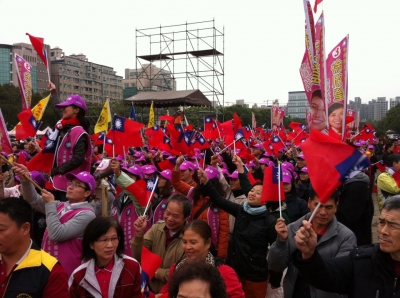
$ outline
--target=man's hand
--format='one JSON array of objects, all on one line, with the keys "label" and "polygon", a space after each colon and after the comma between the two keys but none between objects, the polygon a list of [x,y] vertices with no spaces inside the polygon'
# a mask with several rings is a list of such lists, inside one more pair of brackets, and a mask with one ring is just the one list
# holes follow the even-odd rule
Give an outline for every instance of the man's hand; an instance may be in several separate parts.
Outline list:
[{"label": "man's hand", "polygon": [[134,226],[135,232],[135,236],[142,237],[144,236],[145,230],[147,226],[146,216],[141,216],[135,221]]},{"label": "man's hand", "polygon": [[315,232],[311,227],[311,225],[308,221],[304,220],[303,219],[302,224],[303,226],[297,231],[294,239],[295,239],[296,246],[298,250],[302,253],[302,259],[305,260],[311,258],[314,254],[317,243],[317,236]]},{"label": "man's hand", "polygon": [[43,201],[47,202],[45,203],[54,202],[55,200],[53,194],[46,190],[47,189],[42,189],[42,197]]},{"label": "man's hand", "polygon": [[120,176],[121,172],[121,166],[119,161],[115,158],[114,157],[111,161],[111,168],[114,172],[114,174],[118,177]]},{"label": "man's hand", "polygon": [[282,241],[286,241],[288,237],[288,229],[283,218],[278,218],[275,227],[275,229],[280,240]]}]

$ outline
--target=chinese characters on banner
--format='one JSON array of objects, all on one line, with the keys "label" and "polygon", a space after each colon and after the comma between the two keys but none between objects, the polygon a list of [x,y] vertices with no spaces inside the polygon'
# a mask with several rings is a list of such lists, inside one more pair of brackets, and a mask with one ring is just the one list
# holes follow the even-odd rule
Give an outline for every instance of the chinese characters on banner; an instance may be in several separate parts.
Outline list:
[{"label": "chinese characters on banner", "polygon": [[22,99],[22,110],[24,110],[30,108],[32,99],[32,93],[31,72],[32,66],[23,58],[17,54],[15,54],[15,62],[17,73],[18,80],[20,88],[20,91]]},{"label": "chinese characters on banner", "polygon": [[280,128],[283,124],[283,120],[285,113],[284,109],[278,109],[280,108],[276,106],[272,106],[271,109],[271,126],[272,130],[275,130]]},{"label": "chinese characters on banner", "polygon": [[349,39],[347,35],[328,55],[326,61],[326,71],[327,77],[326,88],[327,86],[326,95],[326,101],[328,105],[328,114],[327,112],[328,119],[329,135],[339,138],[337,136],[338,134],[343,141],[346,123],[345,118],[347,107],[347,96],[348,84],[347,80],[348,76],[347,74],[348,70],[348,45]]}]

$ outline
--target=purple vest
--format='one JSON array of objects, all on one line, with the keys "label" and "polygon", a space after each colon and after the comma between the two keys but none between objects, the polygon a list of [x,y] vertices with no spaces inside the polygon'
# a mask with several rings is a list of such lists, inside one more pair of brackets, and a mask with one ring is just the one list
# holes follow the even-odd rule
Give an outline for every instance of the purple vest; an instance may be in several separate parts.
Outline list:
[{"label": "purple vest", "polygon": [[164,220],[164,214],[167,206],[168,198],[166,198],[162,200],[161,201],[156,207],[154,211],[153,218],[153,224],[159,221]]},{"label": "purple vest", "polygon": [[[46,228],[43,238],[42,243],[42,249],[54,257],[58,259],[61,264],[68,274],[69,277],[75,269],[81,264],[82,244],[82,239],[76,238],[61,242],[54,242],[49,240],[48,233],[48,228]],[[61,216],[60,219],[61,225],[67,222],[80,212],[84,212],[88,211],[93,212],[90,208],[78,208],[80,209],[72,210],[68,211]],[[57,211],[59,215],[64,208],[64,203],[57,206]]]},{"label": "purple vest", "polygon": [[[125,238],[124,243],[124,254],[133,257],[132,250],[130,244],[131,239],[134,237],[135,231],[133,226],[134,222],[138,219],[139,215],[137,214],[136,209],[134,205],[130,199],[120,214],[118,212],[118,208],[115,206],[113,206],[111,212],[111,216],[119,222],[123,229]],[[152,224],[152,211],[150,208],[149,213],[149,219],[147,220],[147,224],[145,232],[146,232],[151,228]]]},{"label": "purple vest", "polygon": [[[80,126],[75,126],[64,136],[57,150],[57,154],[56,165],[59,166],[72,159],[73,155],[73,149],[81,136],[84,135],[87,139],[89,148],[86,152],[85,159],[81,165],[69,172],[76,174],[81,172],[86,171],[90,172],[91,162],[91,158],[92,150],[90,144],[90,140],[89,136],[84,129]],[[67,191],[67,182],[70,181],[64,177],[66,175],[60,174],[53,177],[53,185],[55,189],[63,191]]]}]

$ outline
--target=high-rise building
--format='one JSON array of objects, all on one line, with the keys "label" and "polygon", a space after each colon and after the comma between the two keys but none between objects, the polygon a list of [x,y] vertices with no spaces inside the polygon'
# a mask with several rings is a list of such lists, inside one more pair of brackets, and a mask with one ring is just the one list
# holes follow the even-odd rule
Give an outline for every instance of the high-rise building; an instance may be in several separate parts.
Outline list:
[{"label": "high-rise building", "polygon": [[89,102],[96,103],[103,103],[108,97],[111,101],[123,99],[122,76],[118,76],[112,67],[106,66],[89,61],[84,54],[66,56],[62,49],[56,47],[50,50],[51,70],[51,80],[56,86],[59,93],[63,98],[71,94],[78,94]]},{"label": "high-rise building", "polygon": [[400,104],[400,96],[396,96],[398,97],[392,98],[390,100],[390,107],[389,107],[390,109],[393,108],[399,104]]},{"label": "high-rise building", "polygon": [[[48,75],[46,66],[38,56],[36,52],[33,48],[31,44],[25,43],[16,43],[12,45],[6,45],[4,44],[0,45],[0,84],[11,84],[18,87],[19,86],[17,76],[16,66],[14,62],[15,53],[22,57],[32,66],[31,73],[32,92],[37,92],[41,93],[48,90]],[[49,52],[50,46],[45,45],[45,49]]]},{"label": "high-rise building", "polygon": [[151,64],[143,64],[141,69],[125,69],[125,79],[123,79],[123,88],[136,87],[138,92],[147,91],[161,91],[176,90],[176,80],[172,77],[172,73],[166,69],[162,69],[150,63]]},{"label": "high-rise building", "polygon": [[364,121],[363,122],[367,121],[368,118],[368,114],[369,106],[368,104],[361,104],[360,115],[360,121]]},{"label": "high-rise building", "polygon": [[306,110],[308,106],[308,100],[304,91],[295,91],[291,92],[288,92],[288,101],[286,110],[287,112],[287,116],[293,118],[300,118],[305,119],[306,117]]},{"label": "high-rise building", "polygon": [[373,99],[368,103],[368,110],[367,119],[378,121],[382,120],[385,117],[388,110],[388,103],[386,99],[386,97],[379,97],[376,99],[377,100]]}]

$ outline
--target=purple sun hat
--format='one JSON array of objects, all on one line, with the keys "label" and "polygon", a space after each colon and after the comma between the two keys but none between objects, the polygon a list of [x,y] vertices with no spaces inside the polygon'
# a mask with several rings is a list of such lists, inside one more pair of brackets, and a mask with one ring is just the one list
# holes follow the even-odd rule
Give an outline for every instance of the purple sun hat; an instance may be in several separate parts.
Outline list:
[{"label": "purple sun hat", "polygon": [[68,172],[65,176],[67,179],[72,181],[75,178],[83,182],[88,185],[90,190],[91,194],[94,194],[95,193],[96,183],[94,178],[90,173],[86,171],[83,171],[77,174],[69,173]]},{"label": "purple sun hat", "polygon": [[74,94],[70,94],[70,96],[63,102],[55,105],[55,107],[60,108],[69,106],[74,105],[81,108],[86,111],[87,109],[87,107],[85,101],[78,95]]}]

